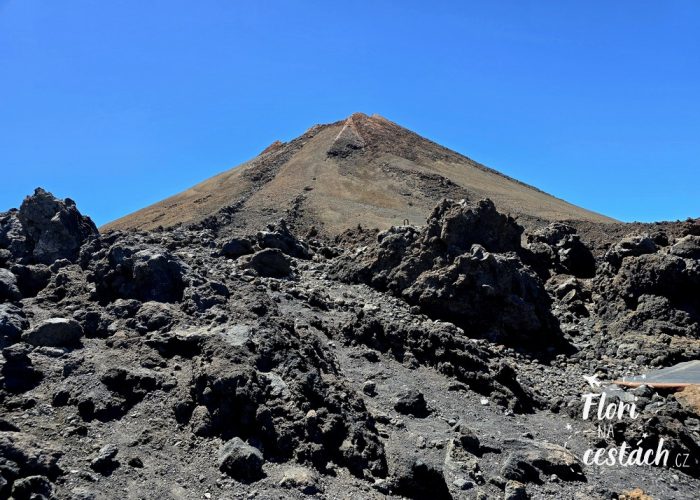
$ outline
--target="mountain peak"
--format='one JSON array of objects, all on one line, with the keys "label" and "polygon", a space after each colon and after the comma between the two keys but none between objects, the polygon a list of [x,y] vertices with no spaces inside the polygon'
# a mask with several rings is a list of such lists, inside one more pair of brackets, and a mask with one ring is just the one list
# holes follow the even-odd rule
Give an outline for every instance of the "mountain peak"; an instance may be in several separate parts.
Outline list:
[{"label": "mountain peak", "polygon": [[436,203],[443,198],[462,199],[491,198],[500,211],[519,216],[521,223],[542,221],[573,220],[608,222],[613,220],[573,205],[477,163],[467,157],[427,139],[377,114],[369,115],[357,112],[335,123],[313,126],[297,138],[285,143],[275,141],[258,156],[240,166],[224,172],[185,191],[106,225],[103,229],[148,229],[216,220],[218,225],[257,228],[281,218],[301,230],[314,227],[331,237],[358,225],[382,229],[408,221],[413,224],[422,224]]}]

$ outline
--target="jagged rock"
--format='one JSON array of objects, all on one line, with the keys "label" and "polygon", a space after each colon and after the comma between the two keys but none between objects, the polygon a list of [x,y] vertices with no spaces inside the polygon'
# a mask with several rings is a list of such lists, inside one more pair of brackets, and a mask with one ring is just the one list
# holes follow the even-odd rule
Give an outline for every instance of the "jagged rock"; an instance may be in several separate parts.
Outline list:
[{"label": "jagged rock", "polygon": [[16,277],[9,269],[0,268],[0,302],[5,301],[16,301],[20,299],[21,295],[18,287]]},{"label": "jagged rock", "polygon": [[253,246],[250,240],[242,238],[231,238],[222,245],[220,253],[225,257],[234,258],[253,253]]},{"label": "jagged rock", "polygon": [[566,273],[582,278],[592,277],[595,273],[595,260],[590,250],[581,242],[579,237],[576,233],[576,229],[569,225],[557,222],[535,231],[527,235],[527,248],[540,260],[543,270],[551,269],[558,273]]},{"label": "jagged rock", "polygon": [[144,368],[138,369],[132,369],[121,367],[114,367],[107,370],[100,378],[101,382],[112,392],[118,394],[124,398],[129,406],[132,406],[143,399],[147,394],[152,392],[157,389],[163,388],[165,382],[163,378],[160,374]]},{"label": "jagged rock", "polygon": [[627,257],[637,257],[642,255],[655,253],[658,249],[657,245],[649,235],[639,235],[627,236],[614,245],[605,255],[605,260],[609,262],[615,267],[619,267],[623,260]]},{"label": "jagged rock", "polygon": [[471,335],[484,336],[499,342],[526,344],[531,347],[544,344],[549,348],[560,343],[560,332],[550,310],[550,300],[539,277],[515,254],[520,248],[520,236],[523,229],[511,218],[497,212],[491,200],[483,200],[476,204],[443,200],[434,210],[425,227],[419,233],[412,229],[394,229],[378,235],[378,244],[362,255],[350,257],[339,265],[338,276],[349,281],[364,281],[379,289],[387,289],[416,305],[428,316],[454,322]]},{"label": "jagged rock", "polygon": [[0,304],[0,349],[4,348],[20,340],[21,333],[30,325],[22,310],[17,305],[7,303],[5,304]]},{"label": "jagged rock", "polygon": [[[421,233],[420,239],[424,245],[432,245],[437,243],[444,248],[448,255],[457,255],[467,252],[475,244],[481,245],[489,252],[501,252],[516,251],[521,248],[520,240],[523,228],[517,224],[513,218],[499,213],[491,200],[485,198],[475,204],[471,204],[464,200],[457,202],[450,200],[443,200],[437,205],[428,219],[426,227]],[[433,243],[436,237],[438,242]]]},{"label": "jagged rock", "polygon": [[23,343],[18,343],[2,349],[2,352],[5,362],[0,372],[2,376],[2,385],[8,391],[12,393],[17,393],[26,391],[34,387],[40,382],[43,377],[41,371],[36,369],[28,355],[30,351],[30,347]]},{"label": "jagged rock", "polygon": [[35,265],[16,265],[12,266],[11,270],[17,278],[19,290],[24,297],[34,297],[49,284],[51,277],[51,272],[48,266],[40,263]]},{"label": "jagged rock", "polygon": [[[611,249],[606,257],[608,261],[594,281],[594,289],[602,298],[596,302],[596,311],[599,318],[610,323],[610,328],[621,340],[635,332],[647,336],[649,341],[658,340],[665,334],[688,338],[700,338],[700,297],[696,292],[700,286],[700,262],[695,259],[687,259],[674,254],[668,248],[658,249],[650,238],[646,237],[626,238]],[[636,355],[644,356],[649,361],[655,360],[655,365],[667,359],[679,361],[696,358],[700,351],[700,346],[687,343],[679,348],[685,350],[685,354],[678,356],[661,342],[656,342],[649,349],[637,350]],[[626,251],[623,258],[618,257],[620,247]]]},{"label": "jagged rock", "polygon": [[405,457],[397,465],[391,479],[393,493],[409,498],[430,498],[438,500],[446,499],[453,499],[445,480],[442,470],[442,465],[438,464],[427,458],[421,457],[409,458],[411,457]]},{"label": "jagged rock", "polygon": [[117,446],[113,444],[107,444],[101,448],[98,452],[92,459],[90,463],[90,467],[97,472],[104,474],[108,474],[110,473],[119,466],[119,462],[115,459],[119,451]]},{"label": "jagged rock", "polygon": [[10,262],[12,259],[12,253],[8,250],[4,248],[0,248],[0,267],[6,267]]},{"label": "jagged rock", "polygon": [[225,304],[230,296],[230,291],[224,284],[214,281],[208,281],[197,286],[191,286],[186,289],[183,295],[183,300],[186,308],[192,311],[198,311],[203,312],[217,305]]},{"label": "jagged rock", "polygon": [[395,410],[400,413],[420,417],[425,417],[430,413],[425,400],[423,394],[418,391],[413,389],[409,389],[398,395],[397,399],[394,405]]},{"label": "jagged rock", "polygon": [[35,475],[22,478],[15,481],[12,488],[12,500],[48,500],[53,498],[53,486],[47,477],[39,475]]},{"label": "jagged rock", "polygon": [[5,213],[0,213],[0,248],[5,249],[11,254],[4,258],[8,260],[11,258],[20,258],[28,252],[29,244],[26,233],[18,216],[18,211],[15,209]]},{"label": "jagged rock", "polygon": [[[446,267],[424,272],[402,294],[409,302],[418,304],[428,315],[454,321],[463,326],[466,331],[478,331],[495,341],[507,342],[512,341],[543,343],[557,330],[549,309],[550,301],[538,277],[515,256],[489,253],[482,247],[474,245],[469,253],[457,256],[452,263]],[[490,311],[498,311],[499,320],[496,324]]]},{"label": "jagged rock", "polygon": [[280,220],[276,225],[272,225],[268,227],[268,231],[262,231],[257,234],[258,245],[262,248],[271,248],[278,249],[289,256],[302,259],[310,259],[311,253],[307,245],[299,240],[292,234],[284,220]]},{"label": "jagged rock", "polygon": [[67,259],[73,262],[77,259],[81,245],[90,238],[96,237],[98,232],[96,227],[89,217],[82,216],[71,199],[60,200],[38,187],[32,196],[26,198],[20,208],[18,215],[23,231],[26,236],[26,244],[27,250],[37,262],[49,264],[58,259]]},{"label": "jagged rock", "polygon": [[22,340],[36,346],[67,347],[74,346],[79,343],[83,335],[83,330],[79,323],[73,319],[59,318],[51,318],[44,321],[35,327],[25,332],[22,336]]},{"label": "jagged rock", "polygon": [[[576,278],[558,245],[574,235],[567,227],[555,227],[541,238],[554,260],[539,261],[531,250],[520,248],[520,227],[489,204],[444,202],[425,227],[401,226],[384,232],[356,229],[345,234],[323,258],[324,227],[308,247],[321,254],[302,262],[278,248],[265,248],[288,263],[281,280],[256,278],[251,253],[232,260],[222,258],[221,243],[259,229],[233,225],[223,228],[224,214],[196,227],[105,234],[82,244],[77,262],[59,258],[48,265],[36,264],[30,253],[1,252],[0,262],[15,275],[22,299],[0,304],[0,336],[4,350],[0,365],[0,440],[12,433],[42,434],[67,454],[61,463],[72,472],[64,479],[33,471],[0,453],[0,499],[25,478],[40,475],[50,478],[56,498],[95,498],[134,493],[150,497],[215,495],[216,486],[245,495],[398,496],[413,498],[501,498],[522,488],[500,472],[544,485],[527,487],[532,495],[609,497],[622,486],[616,474],[589,475],[590,489],[564,480],[566,459],[531,438],[545,429],[552,442],[562,443],[568,434],[558,413],[580,416],[581,374],[600,370],[601,381],[643,371],[639,364],[670,363],[699,353],[697,259],[693,259],[692,238],[680,241],[681,228],[651,230],[656,251],[606,260],[601,255],[611,240],[593,242],[599,265],[595,278]],[[670,498],[695,487],[700,426],[690,407],[659,391],[626,391],[645,413],[639,422],[617,423],[614,437],[653,448],[661,436],[675,457],[688,453],[690,466],[675,481],[670,470],[638,468],[634,476]],[[234,483],[211,457],[211,446],[237,439],[259,451],[269,478],[249,484]],[[52,315],[76,321],[86,337],[79,350],[27,344],[20,336]],[[274,225],[250,249],[287,241],[289,254],[297,252],[289,231]],[[119,454],[108,460],[102,476],[89,467],[99,445],[119,442]],[[406,388],[418,388],[426,396],[414,398],[399,416],[392,409],[393,397]],[[557,353],[557,320],[578,351]],[[522,435],[531,429],[527,446],[502,439],[504,435]],[[0,233],[9,227],[20,220],[10,214],[0,215]],[[117,458],[130,466],[110,476]],[[592,228],[573,222],[589,242]],[[290,217],[300,234],[309,229]],[[134,268],[141,264],[150,270],[140,275]]]},{"label": "jagged rock", "polygon": [[700,259],[700,236],[694,235],[689,235],[677,240],[669,250],[671,254],[688,259]]},{"label": "jagged rock", "polygon": [[109,248],[107,257],[98,263],[92,278],[96,285],[98,295],[111,302],[118,298],[135,299],[142,301],[175,302],[181,300],[185,286],[185,278],[186,270],[181,260],[174,256],[167,250],[156,247],[139,248],[118,243]]},{"label": "jagged rock", "polygon": [[281,250],[274,248],[269,248],[257,252],[253,255],[241,258],[241,267],[254,270],[261,276],[268,277],[275,277],[280,278],[289,276],[292,272],[291,263],[289,259]]},{"label": "jagged rock", "polygon": [[236,479],[246,482],[251,482],[260,479],[264,474],[262,468],[264,461],[262,453],[256,448],[247,444],[238,437],[234,437],[222,446],[219,452],[219,467],[221,471],[226,473]]}]

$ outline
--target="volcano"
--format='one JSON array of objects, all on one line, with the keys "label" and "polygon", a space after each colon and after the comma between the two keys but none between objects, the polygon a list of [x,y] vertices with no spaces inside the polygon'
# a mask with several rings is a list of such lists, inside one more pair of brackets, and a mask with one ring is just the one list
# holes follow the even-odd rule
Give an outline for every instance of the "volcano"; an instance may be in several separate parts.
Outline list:
[{"label": "volcano", "polygon": [[463,155],[444,147],[378,115],[355,114],[335,123],[314,126],[297,138],[285,143],[275,141],[254,159],[202,182],[180,193],[107,224],[102,230],[146,230],[198,223],[213,217],[223,218],[237,228],[255,229],[284,217],[293,226],[304,228],[316,227],[321,233],[332,236],[359,225],[382,229],[401,224],[422,224],[437,202],[444,198],[475,200],[486,198],[493,200],[499,211],[515,216],[524,224],[565,220],[601,223],[614,222],[611,218],[576,206],[478,163]]}]

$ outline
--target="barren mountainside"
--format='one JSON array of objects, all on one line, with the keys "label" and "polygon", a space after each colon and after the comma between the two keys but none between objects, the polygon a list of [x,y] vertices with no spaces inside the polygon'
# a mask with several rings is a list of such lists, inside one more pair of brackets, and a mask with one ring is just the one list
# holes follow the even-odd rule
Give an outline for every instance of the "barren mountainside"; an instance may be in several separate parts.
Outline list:
[{"label": "barren mountainside", "polygon": [[358,225],[383,229],[404,223],[422,224],[436,203],[443,198],[478,200],[487,197],[493,200],[500,211],[520,217],[524,222],[566,220],[594,222],[614,222],[610,218],[578,207],[504,175],[422,137],[380,116],[357,113],[342,121],[313,127],[299,137],[287,143],[275,142],[254,159],[200,183],[185,191],[108,224],[101,229],[149,229],[201,222],[209,217],[223,216],[233,226],[255,230],[284,216],[293,227],[308,228],[313,226],[326,235],[333,236]]},{"label": "barren mountainside", "polygon": [[[205,224],[161,230],[100,232],[74,203],[38,189],[16,209],[0,214],[0,498],[48,500],[243,498],[397,499],[696,499],[700,480],[700,426],[697,387],[677,391],[643,385],[635,389],[614,383],[622,377],[697,359],[700,351],[700,223],[651,226],[652,230],[612,241],[606,252],[595,255],[571,226],[558,222],[527,230],[489,201],[440,200],[420,225],[398,225],[381,232],[347,231],[338,239],[298,238],[283,219],[254,232],[221,231],[216,217]],[[583,394],[618,405],[634,402],[640,417],[615,420],[613,433],[600,433],[597,420],[586,418]],[[592,465],[586,453],[614,453],[629,445],[640,453],[664,448],[669,460],[656,466]]]}]

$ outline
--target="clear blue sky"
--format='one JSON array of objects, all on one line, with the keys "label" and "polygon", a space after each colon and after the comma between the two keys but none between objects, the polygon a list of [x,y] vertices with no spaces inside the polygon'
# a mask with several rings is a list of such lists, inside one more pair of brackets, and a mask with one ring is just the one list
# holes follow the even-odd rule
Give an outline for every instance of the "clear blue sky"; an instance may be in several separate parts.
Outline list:
[{"label": "clear blue sky", "polygon": [[683,219],[700,215],[700,1],[397,1],[333,2],[329,1],[139,0],[0,0],[0,211],[15,206],[38,185],[76,200],[80,209],[101,224],[163,198],[254,156],[275,139],[290,140],[315,123],[335,121],[355,111],[378,113],[496,169],[577,204],[623,220]]}]

